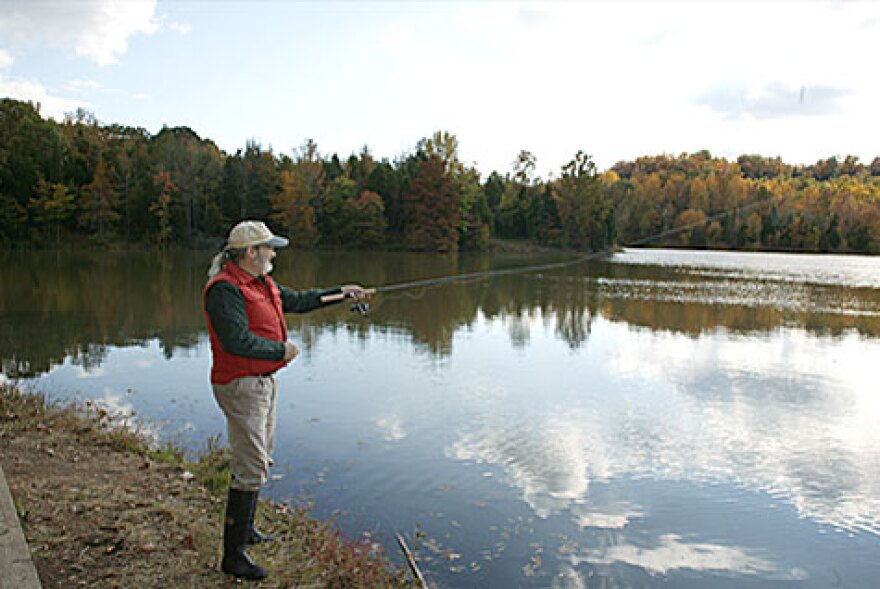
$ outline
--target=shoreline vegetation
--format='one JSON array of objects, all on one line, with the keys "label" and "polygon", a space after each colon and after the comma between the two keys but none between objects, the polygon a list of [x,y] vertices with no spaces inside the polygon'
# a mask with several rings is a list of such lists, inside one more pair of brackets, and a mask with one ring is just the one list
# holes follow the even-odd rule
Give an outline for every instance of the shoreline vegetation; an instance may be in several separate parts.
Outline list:
[{"label": "shoreline vegetation", "polygon": [[247,217],[263,220],[276,232],[288,236],[293,247],[453,252],[488,249],[493,239],[523,240],[539,245],[593,252],[624,244],[762,251],[793,251],[880,254],[880,156],[863,163],[854,155],[835,155],[809,165],[784,163],[781,158],[747,153],[730,160],[702,150],[693,153],[646,155],[599,170],[590,154],[579,151],[545,178],[538,175],[538,157],[523,148],[512,159],[509,171],[481,173],[474,164],[461,161],[458,138],[444,130],[418,140],[413,148],[392,158],[375,156],[367,146],[347,156],[320,152],[317,142],[307,138],[289,153],[277,153],[250,140],[234,153],[226,153],[188,127],[164,127],[154,135],[140,127],[99,123],[94,114],[81,109],[58,122],[42,117],[39,104],[2,98],[0,104],[0,247],[64,247],[84,241],[98,245],[119,243],[197,249],[217,246],[234,223]]},{"label": "shoreline vegetation", "polygon": [[[188,460],[184,451],[170,444],[151,445],[145,435],[97,406],[49,402],[43,393],[24,392],[11,383],[0,383],[0,458],[37,571],[44,588],[115,587],[228,587],[241,583],[219,571],[225,498],[229,477],[229,451],[210,438],[194,460]],[[259,587],[418,587],[418,583],[403,569],[390,564],[385,551],[367,531],[358,539],[346,539],[332,523],[311,518],[308,507],[261,500],[256,521],[262,530],[278,536],[277,542],[251,547],[250,552],[271,574]]]},{"label": "shoreline vegetation", "polygon": [[[712,246],[706,245],[699,246],[676,243],[638,244],[616,243],[605,248],[604,252],[621,252],[626,249],[641,250],[661,249],[753,253],[773,253],[818,255],[820,254],[877,256],[880,252],[840,251],[830,251],[819,248],[753,247],[732,247],[721,244]],[[484,253],[519,254],[559,254],[584,255],[584,251],[579,249],[546,245],[523,239],[492,238],[485,249]],[[75,238],[62,247],[48,246],[15,248],[19,251],[63,251],[80,249],[84,251],[112,251],[125,252],[129,251],[142,252],[158,251],[153,245],[142,243],[118,242],[99,244],[86,238],[80,238],[77,242]],[[166,252],[183,251],[197,251],[216,252],[223,246],[223,240],[216,240],[195,248],[178,246],[161,250]],[[306,249],[292,248],[292,251],[348,251],[337,247],[315,247]],[[388,247],[380,250],[362,250],[368,252],[372,251],[383,252],[407,252],[405,248]],[[5,251],[0,247],[0,255]]]}]

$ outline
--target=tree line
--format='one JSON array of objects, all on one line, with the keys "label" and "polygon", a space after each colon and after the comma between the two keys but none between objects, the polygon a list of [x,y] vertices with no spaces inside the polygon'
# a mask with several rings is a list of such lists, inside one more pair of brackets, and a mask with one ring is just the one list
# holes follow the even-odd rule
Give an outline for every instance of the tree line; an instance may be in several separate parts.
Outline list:
[{"label": "tree line", "polygon": [[650,239],[654,245],[880,253],[880,157],[865,165],[852,156],[822,160],[811,166],[790,166],[779,159],[747,154],[732,162],[703,151],[692,154],[649,156],[618,163],[601,173],[589,155],[580,151],[547,180],[538,177],[536,156],[523,149],[505,174],[494,171],[486,177],[459,159],[457,137],[441,130],[418,141],[414,149],[391,160],[376,158],[367,147],[345,158],[320,153],[315,141],[307,140],[290,154],[276,154],[252,141],[231,155],[186,127],[164,128],[154,135],[141,128],[100,124],[92,113],[79,109],[59,122],[41,117],[38,104],[0,99],[0,245],[62,245],[74,240],[101,243],[124,242],[197,247],[214,243],[242,218],[263,218],[297,247],[402,248],[417,251],[447,251],[487,248],[492,238],[523,239],[537,244],[596,251],[618,244],[636,244]]}]

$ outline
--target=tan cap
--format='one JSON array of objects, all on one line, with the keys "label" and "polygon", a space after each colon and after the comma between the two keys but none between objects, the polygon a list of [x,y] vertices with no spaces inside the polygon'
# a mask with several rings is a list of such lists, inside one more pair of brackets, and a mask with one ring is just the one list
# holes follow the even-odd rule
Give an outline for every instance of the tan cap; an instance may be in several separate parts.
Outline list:
[{"label": "tan cap", "polygon": [[242,221],[231,229],[227,242],[226,249],[242,249],[250,246],[265,245],[275,248],[285,247],[289,244],[288,239],[273,234],[262,221]]}]

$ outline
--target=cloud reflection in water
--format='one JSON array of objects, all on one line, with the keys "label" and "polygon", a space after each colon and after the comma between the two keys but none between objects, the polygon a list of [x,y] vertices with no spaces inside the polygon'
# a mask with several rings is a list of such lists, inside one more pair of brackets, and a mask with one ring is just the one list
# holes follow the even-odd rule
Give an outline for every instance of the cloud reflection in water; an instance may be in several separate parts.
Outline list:
[{"label": "cloud reflection in water", "polygon": [[571,563],[575,566],[581,563],[600,564],[624,563],[642,568],[653,574],[665,575],[674,570],[685,569],[704,571],[728,571],[740,574],[771,575],[789,580],[802,580],[806,578],[806,572],[796,569],[780,574],[773,563],[740,548],[708,543],[688,543],[675,534],[667,534],[660,537],[657,545],[648,547],[637,546],[633,544],[622,544],[596,549],[588,549],[581,555],[571,556]]},{"label": "cloud reflection in water", "polygon": [[584,451],[601,443],[601,439],[577,422],[561,416],[551,416],[544,419],[487,429],[483,432],[467,434],[453,444],[446,454],[456,459],[502,465],[515,486],[522,490],[524,500],[538,516],[544,518],[568,508],[574,500],[587,496],[590,480],[605,479],[608,472],[607,464],[603,463],[605,453]]},{"label": "cloud reflection in water", "polygon": [[380,418],[375,421],[375,424],[380,431],[383,439],[387,442],[398,442],[404,439],[407,435],[404,429],[402,420],[397,416],[390,416]]},{"label": "cloud reflection in water", "polygon": [[699,485],[722,484],[767,493],[792,505],[800,516],[847,530],[880,534],[880,427],[880,398],[869,370],[880,353],[879,343],[854,334],[833,338],[811,336],[798,329],[782,329],[759,336],[740,336],[719,330],[696,337],[634,328],[600,318],[594,323],[591,344],[603,357],[601,364],[584,357],[572,363],[574,374],[561,374],[550,390],[524,396],[515,381],[495,386],[487,398],[480,395],[485,386],[466,392],[473,417],[447,449],[447,455],[457,460],[498,465],[532,511],[542,518],[567,514],[579,527],[617,530],[622,533],[614,545],[578,551],[571,561],[597,564],[628,563],[660,575],[677,568],[722,570],[796,580],[806,575],[801,570],[778,571],[770,560],[739,547],[705,542],[689,542],[672,533],[661,534],[653,546],[636,546],[621,532],[638,519],[651,515],[651,506],[592,496],[593,483],[638,479],[677,481]]}]

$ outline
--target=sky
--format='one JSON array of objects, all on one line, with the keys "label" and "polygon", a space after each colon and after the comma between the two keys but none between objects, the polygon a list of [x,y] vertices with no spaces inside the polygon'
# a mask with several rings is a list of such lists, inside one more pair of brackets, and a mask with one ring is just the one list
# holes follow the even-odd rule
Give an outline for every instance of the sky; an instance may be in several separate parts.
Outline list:
[{"label": "sky", "polygon": [[231,155],[252,140],[277,154],[293,155],[309,137],[317,142],[320,154],[345,157],[367,146],[375,158],[392,160],[413,150],[419,140],[443,129],[458,137],[460,159],[486,175],[495,170],[505,175],[522,149],[534,154],[541,177],[553,177],[580,150],[591,155],[600,169],[645,155],[692,153],[704,149],[727,159],[753,153],[806,165],[831,156],[857,155],[866,164],[880,153],[880,2],[860,0],[758,2],[575,1],[534,3],[505,1],[381,2],[94,0],[0,0],[0,96],[39,102],[43,116],[60,121],[66,113],[85,107],[103,124],[121,123],[156,133],[164,126],[187,126]]}]

